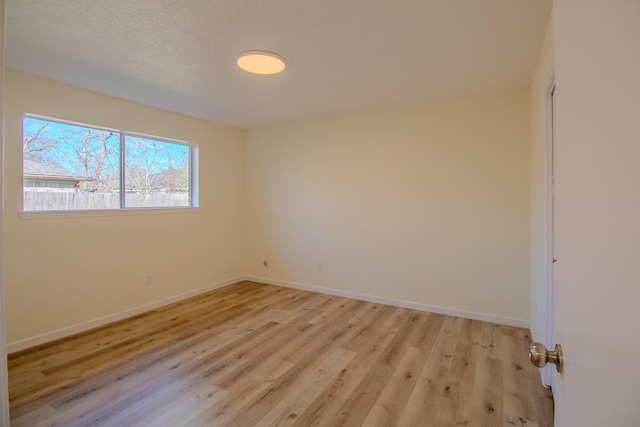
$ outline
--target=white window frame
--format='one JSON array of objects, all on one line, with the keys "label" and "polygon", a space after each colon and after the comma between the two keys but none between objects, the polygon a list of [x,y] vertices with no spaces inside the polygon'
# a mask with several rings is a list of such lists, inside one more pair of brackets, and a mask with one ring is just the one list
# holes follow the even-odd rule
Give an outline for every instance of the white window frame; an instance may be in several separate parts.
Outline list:
[{"label": "white window frame", "polygon": [[[27,113],[22,116],[21,130],[21,145],[24,141],[24,119],[34,119],[67,125],[78,126],[97,130],[117,133],[119,137],[120,151],[119,155],[120,165],[119,183],[120,195],[120,207],[115,209],[87,209],[65,210],[24,210],[24,169],[21,178],[22,204],[19,216],[25,219],[31,219],[61,217],[97,216],[151,214],[176,213],[184,213],[196,211],[199,207],[199,144],[135,132],[55,118],[34,114]],[[126,194],[125,188],[126,184],[125,177],[126,170],[125,165],[125,158],[126,154],[125,141],[126,137],[142,138],[170,144],[180,145],[189,147],[189,206],[125,207]]]}]

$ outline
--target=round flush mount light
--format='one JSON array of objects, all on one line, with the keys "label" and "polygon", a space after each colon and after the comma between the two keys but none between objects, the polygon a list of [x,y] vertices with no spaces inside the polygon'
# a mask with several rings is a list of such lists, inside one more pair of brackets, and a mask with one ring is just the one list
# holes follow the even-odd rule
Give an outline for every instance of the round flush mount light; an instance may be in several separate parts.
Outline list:
[{"label": "round flush mount light", "polygon": [[263,51],[248,51],[240,54],[237,59],[237,65],[242,69],[250,73],[264,75],[276,74],[282,72],[285,68],[285,63],[284,58],[274,53]]}]

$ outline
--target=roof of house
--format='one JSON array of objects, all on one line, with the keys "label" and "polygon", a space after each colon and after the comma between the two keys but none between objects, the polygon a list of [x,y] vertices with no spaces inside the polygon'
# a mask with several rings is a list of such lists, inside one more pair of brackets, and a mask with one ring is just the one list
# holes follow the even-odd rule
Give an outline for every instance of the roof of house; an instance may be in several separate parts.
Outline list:
[{"label": "roof of house", "polygon": [[73,172],[60,168],[48,165],[47,164],[31,160],[23,159],[23,177],[46,179],[66,180],[81,181],[87,178],[74,174]]}]

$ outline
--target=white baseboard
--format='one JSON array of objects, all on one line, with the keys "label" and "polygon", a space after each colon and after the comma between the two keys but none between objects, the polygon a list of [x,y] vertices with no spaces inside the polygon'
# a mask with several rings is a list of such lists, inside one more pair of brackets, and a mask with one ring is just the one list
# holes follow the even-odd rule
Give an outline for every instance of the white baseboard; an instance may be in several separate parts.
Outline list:
[{"label": "white baseboard", "polygon": [[7,344],[7,353],[12,353],[18,351],[51,341],[62,338],[94,328],[98,327],[139,314],[185,299],[244,280],[243,276],[225,280],[193,290],[150,303],[139,306],[116,313],[104,316],[57,330]]},{"label": "white baseboard", "polygon": [[245,280],[338,296],[423,311],[466,318],[524,328],[529,328],[529,320],[508,317],[497,315],[419,303],[367,294],[359,293],[320,286],[310,285],[255,276],[242,276],[229,279],[167,298],[109,315],[104,316],[57,330],[7,344],[7,352],[12,353],[51,341],[62,338],[145,312],[185,299],[236,283]]},{"label": "white baseboard", "polygon": [[399,299],[388,298],[369,294],[365,294],[325,287],[310,285],[255,276],[246,276],[242,279],[268,284],[277,285],[297,289],[327,294],[377,303],[441,314],[466,318],[505,325],[530,329],[530,324],[528,320],[509,317],[486,313],[458,309],[408,301]]}]

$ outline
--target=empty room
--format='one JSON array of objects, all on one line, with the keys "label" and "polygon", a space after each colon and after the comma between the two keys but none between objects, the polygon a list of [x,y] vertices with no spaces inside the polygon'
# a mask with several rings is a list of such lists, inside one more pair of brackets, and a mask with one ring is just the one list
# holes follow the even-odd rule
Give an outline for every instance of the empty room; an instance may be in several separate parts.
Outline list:
[{"label": "empty room", "polygon": [[634,426],[638,416],[640,337],[635,316],[640,206],[639,145],[640,4],[632,1],[523,0],[329,1],[135,1],[4,0],[4,12],[2,226],[0,426]]}]

